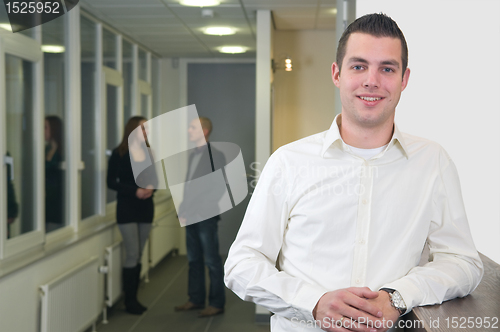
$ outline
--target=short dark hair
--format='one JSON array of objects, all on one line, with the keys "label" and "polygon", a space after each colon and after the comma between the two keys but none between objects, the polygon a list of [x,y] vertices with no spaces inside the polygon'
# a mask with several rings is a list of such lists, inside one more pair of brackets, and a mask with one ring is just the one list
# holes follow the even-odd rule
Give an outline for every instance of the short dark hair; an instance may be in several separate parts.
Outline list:
[{"label": "short dark hair", "polygon": [[206,117],[199,117],[200,122],[202,127],[202,131],[203,129],[207,129],[208,131],[208,135],[210,135],[212,130],[212,123],[210,119]]},{"label": "short dark hair", "polygon": [[345,57],[347,42],[352,33],[363,33],[378,37],[391,37],[400,39],[401,43],[402,55],[401,53],[403,74],[404,74],[408,64],[408,50],[406,41],[402,31],[400,29],[395,21],[384,13],[367,14],[361,17],[352,22],[343,33],[339,41],[337,49],[336,61],[340,71],[344,57]]},{"label": "short dark hair", "polygon": [[60,154],[62,155],[64,150],[63,143],[63,123],[61,119],[61,118],[56,115],[49,115],[45,117],[45,120],[49,123],[50,133],[50,139],[55,141],[57,143],[57,147],[56,151]]}]

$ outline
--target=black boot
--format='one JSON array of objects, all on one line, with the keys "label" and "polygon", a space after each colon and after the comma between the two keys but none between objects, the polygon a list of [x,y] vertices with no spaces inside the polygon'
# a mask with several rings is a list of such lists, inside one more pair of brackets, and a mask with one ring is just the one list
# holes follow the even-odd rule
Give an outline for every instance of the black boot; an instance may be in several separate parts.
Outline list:
[{"label": "black boot", "polygon": [[[142,264],[138,263],[136,267],[136,281],[139,288],[140,282],[140,275],[142,267]],[[147,307],[143,306],[136,298],[138,306],[144,311],[148,310],[147,309]]]},{"label": "black boot", "polygon": [[138,284],[136,276],[136,272],[137,266],[132,268],[123,268],[122,273],[123,271],[123,286],[125,294],[125,298],[124,303],[125,303],[126,311],[132,314],[140,315],[145,311],[141,307],[137,300],[137,294]]}]

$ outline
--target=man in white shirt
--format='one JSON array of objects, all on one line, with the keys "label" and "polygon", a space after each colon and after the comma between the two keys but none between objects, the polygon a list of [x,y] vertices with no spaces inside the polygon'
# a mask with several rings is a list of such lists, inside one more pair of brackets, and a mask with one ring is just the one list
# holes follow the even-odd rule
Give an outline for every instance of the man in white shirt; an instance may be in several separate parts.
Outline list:
[{"label": "man in white shirt", "polygon": [[[410,71],[407,67],[408,52],[404,36],[395,22],[384,14],[371,14],[359,18],[348,27],[339,42],[336,62],[332,67],[333,82],[340,90],[342,113],[336,117],[329,130],[281,147],[270,157],[259,179],[237,237],[230,250],[225,266],[225,284],[244,300],[255,302],[274,313],[271,319],[271,331],[385,331],[397,325],[398,317],[416,306],[433,304],[469,294],[476,288],[483,274],[483,267],[472,240],[464,207],[456,168],[445,150],[436,143],[400,132],[394,122],[395,108],[409,80]],[[430,249],[430,262],[422,267],[417,267],[426,242]]]}]

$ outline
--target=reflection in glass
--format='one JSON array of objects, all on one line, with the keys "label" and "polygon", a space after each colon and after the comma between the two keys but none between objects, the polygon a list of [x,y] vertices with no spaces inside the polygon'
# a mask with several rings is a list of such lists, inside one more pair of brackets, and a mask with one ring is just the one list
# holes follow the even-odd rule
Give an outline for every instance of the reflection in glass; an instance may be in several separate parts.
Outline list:
[{"label": "reflection in glass", "polygon": [[146,81],[147,81],[147,56],[146,52],[140,49],[139,50],[139,79]]},{"label": "reflection in glass", "polygon": [[63,145],[63,126],[61,118],[55,115],[46,116],[44,125],[45,147],[45,211],[46,233],[64,226],[63,209],[63,180],[64,180],[62,167],[64,146]]},{"label": "reflection in glass", "polygon": [[[107,108],[106,112],[107,116],[107,145],[106,149],[109,151],[108,155],[110,156],[113,149],[120,143],[119,130],[118,126],[122,126],[118,122],[118,108],[117,101],[118,87],[114,86],[108,84],[106,88],[107,94],[106,98],[107,104]],[[116,191],[112,190],[108,188],[106,202],[109,203],[116,200]]]},{"label": "reflection in glass", "polygon": [[81,72],[82,114],[81,118],[82,124],[81,128],[82,138],[82,159],[85,166],[81,173],[81,218],[84,219],[98,213],[97,196],[98,198],[98,169],[96,151],[96,133],[97,123],[95,111],[95,88],[96,84],[95,80],[96,60],[96,24],[83,16],[81,16],[80,24],[81,51]]},{"label": "reflection in glass", "polygon": [[117,40],[116,35],[107,29],[103,29],[103,65],[117,70],[117,66],[116,55],[117,57],[116,46]]},{"label": "reflection in glass", "polygon": [[[15,222],[18,216],[19,212],[19,206],[17,201],[17,197],[14,186],[13,181],[13,169],[11,164],[7,164],[7,211],[7,238],[10,238],[10,225]],[[7,152],[7,156],[12,163],[12,160],[9,152]]]},{"label": "reflection in glass", "polygon": [[152,72],[151,74],[152,80],[151,84],[153,97],[152,100],[153,117],[155,117],[161,114],[161,106],[159,102],[160,98],[159,97],[159,88],[158,84],[160,72],[160,68],[159,59],[157,58],[152,58],[152,66],[151,64]]},{"label": "reflection in glass", "polygon": [[56,46],[60,47],[59,53],[44,52],[44,92],[45,110],[46,118],[44,127],[45,131],[45,212],[46,233],[65,226],[64,209],[64,185],[65,171],[63,168],[64,162],[63,145],[63,126],[65,98],[64,94],[65,88],[64,71],[65,64],[64,55],[64,18],[60,17],[44,24],[42,30],[42,44],[45,46]]},{"label": "reflection in glass", "polygon": [[[6,103],[6,134],[7,139],[6,146],[12,162],[8,168],[8,189],[7,206],[11,207],[6,210],[8,225],[8,237],[14,237],[35,230],[36,222],[35,209],[22,207],[35,207],[35,197],[34,176],[35,170],[34,147],[34,139],[33,134],[34,130],[32,100],[33,96],[33,64],[10,54],[5,54]],[[17,204],[19,213],[12,210]]]},{"label": "reflection in glass", "polygon": [[[132,103],[132,86],[133,58],[132,60],[133,52],[133,45],[124,39],[123,40],[123,46],[122,50],[123,56],[123,77],[124,83],[123,88],[124,93],[123,97],[124,107],[124,121],[128,121],[128,119],[132,117],[132,110],[133,112]],[[125,122],[123,125],[125,126]]]}]

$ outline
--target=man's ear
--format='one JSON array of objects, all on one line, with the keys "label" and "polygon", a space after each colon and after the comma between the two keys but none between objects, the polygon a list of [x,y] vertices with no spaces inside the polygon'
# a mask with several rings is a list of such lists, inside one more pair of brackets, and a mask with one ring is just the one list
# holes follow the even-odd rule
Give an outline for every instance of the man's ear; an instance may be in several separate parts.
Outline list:
[{"label": "man's ear", "polygon": [[340,68],[336,62],[335,61],[332,65],[332,80],[335,85],[339,88],[340,88]]},{"label": "man's ear", "polygon": [[406,70],[403,76],[402,83],[402,87],[401,91],[403,91],[406,87],[408,83],[410,74],[410,69],[408,68],[406,68]]},{"label": "man's ear", "polygon": [[208,129],[204,129],[203,127],[202,131],[203,129],[203,133],[206,139],[208,139],[209,134],[209,130]]}]

